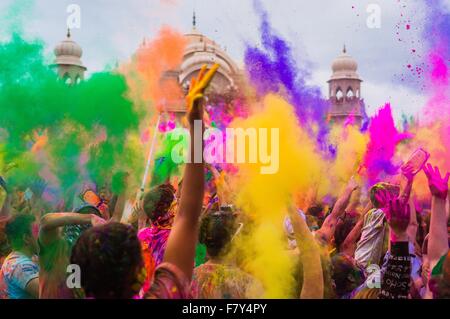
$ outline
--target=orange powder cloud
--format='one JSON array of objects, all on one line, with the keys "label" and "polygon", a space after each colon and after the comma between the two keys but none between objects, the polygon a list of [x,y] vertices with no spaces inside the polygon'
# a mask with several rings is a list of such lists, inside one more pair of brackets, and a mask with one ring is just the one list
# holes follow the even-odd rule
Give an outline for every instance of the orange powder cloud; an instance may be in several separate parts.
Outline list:
[{"label": "orange powder cloud", "polygon": [[154,39],[149,42],[144,42],[135,54],[131,62],[127,65],[121,66],[121,72],[125,74],[130,90],[130,95],[131,99],[148,110],[149,104],[153,106],[153,110],[158,111],[164,111],[165,106],[170,104],[179,103],[183,98],[183,93],[177,82],[177,77],[166,76],[168,71],[172,71],[178,69],[182,62],[186,41],[182,34],[168,27],[163,27]]}]

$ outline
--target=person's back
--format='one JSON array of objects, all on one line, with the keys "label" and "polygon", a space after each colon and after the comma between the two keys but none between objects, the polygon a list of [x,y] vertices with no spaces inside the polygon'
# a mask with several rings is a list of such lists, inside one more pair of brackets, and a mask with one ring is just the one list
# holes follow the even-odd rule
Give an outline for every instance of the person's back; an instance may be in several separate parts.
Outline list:
[{"label": "person's back", "polygon": [[141,230],[138,235],[138,238],[141,244],[143,258],[146,271],[146,281],[144,285],[143,290],[145,292],[149,289],[156,267],[162,263],[164,255],[171,229],[169,228],[167,229],[155,227],[149,227]]},{"label": "person's back", "polygon": [[191,293],[194,298],[207,299],[234,299],[257,298],[262,296],[263,292],[262,286],[251,276],[237,267],[226,262],[224,257],[227,253],[232,239],[236,232],[237,228],[235,217],[232,211],[216,211],[218,212],[207,213],[202,219],[200,229],[200,242],[206,245],[208,262],[194,269],[193,280],[191,286]]},{"label": "person's back", "polygon": [[355,253],[355,258],[359,265],[366,267],[372,264],[379,264],[383,254],[383,250],[385,239],[387,232],[387,224],[385,219],[384,212],[380,209],[372,209],[365,217],[360,240],[358,241]]},{"label": "person's back", "polygon": [[145,293],[150,286],[156,267],[162,263],[168,240],[170,234],[175,213],[176,202],[175,201],[175,189],[169,184],[163,184],[152,189],[144,195],[143,206],[143,210],[145,214],[151,221],[151,227],[141,229],[137,235],[141,243],[142,250],[147,276],[143,289]]},{"label": "person's back", "polygon": [[73,293],[71,289],[67,287],[66,281],[67,275],[67,266],[69,265],[70,251],[69,245],[63,238],[59,238],[44,245],[40,244],[40,251],[39,255],[40,265],[40,299],[69,299],[73,298]]},{"label": "person's back", "polygon": [[206,263],[194,269],[193,279],[191,286],[191,293],[193,298],[200,299],[247,299],[262,297],[262,287],[260,283],[255,280],[252,276],[244,272],[237,267],[229,265],[209,263]]}]

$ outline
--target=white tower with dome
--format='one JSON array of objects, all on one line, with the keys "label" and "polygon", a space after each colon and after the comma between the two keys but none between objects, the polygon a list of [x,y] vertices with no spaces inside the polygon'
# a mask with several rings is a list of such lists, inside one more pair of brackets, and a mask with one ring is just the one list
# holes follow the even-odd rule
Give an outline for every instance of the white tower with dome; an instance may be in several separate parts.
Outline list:
[{"label": "white tower with dome", "polygon": [[81,59],[83,52],[81,46],[71,39],[70,29],[68,29],[67,38],[56,46],[54,50],[55,58],[56,56],[54,65],[57,69],[58,76],[66,83],[70,85],[74,85],[85,79],[84,78],[84,74],[87,69],[82,63]]}]

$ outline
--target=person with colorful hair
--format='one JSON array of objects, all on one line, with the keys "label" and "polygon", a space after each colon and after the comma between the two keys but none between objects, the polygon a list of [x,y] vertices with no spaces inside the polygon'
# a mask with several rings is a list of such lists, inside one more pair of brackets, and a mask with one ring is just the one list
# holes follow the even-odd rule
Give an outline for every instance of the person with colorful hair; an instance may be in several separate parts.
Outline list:
[{"label": "person with colorful hair", "polygon": [[156,267],[162,263],[167,243],[172,227],[173,222],[175,215],[175,190],[171,184],[163,184],[153,188],[144,195],[143,202],[143,211],[151,222],[151,226],[139,230],[138,237],[141,243],[147,278],[143,288],[144,293],[149,289]]},{"label": "person with colorful hair", "polygon": [[243,271],[227,258],[227,254],[230,250],[232,241],[234,237],[240,229],[235,216],[232,210],[220,210],[205,213],[201,221],[199,241],[206,246],[208,261],[194,269],[194,273],[191,288],[192,297],[198,299],[239,299],[258,298],[262,297],[263,291],[261,284],[250,275]]}]

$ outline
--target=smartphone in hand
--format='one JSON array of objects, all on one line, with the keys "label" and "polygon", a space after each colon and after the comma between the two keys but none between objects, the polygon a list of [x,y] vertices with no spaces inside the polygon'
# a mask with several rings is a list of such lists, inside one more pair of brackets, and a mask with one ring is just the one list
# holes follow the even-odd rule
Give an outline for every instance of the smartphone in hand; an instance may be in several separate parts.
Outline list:
[{"label": "smartphone in hand", "polygon": [[428,160],[430,156],[430,154],[423,149],[419,148],[412,154],[404,166],[410,166],[413,170],[413,174],[417,174],[423,167]]}]

